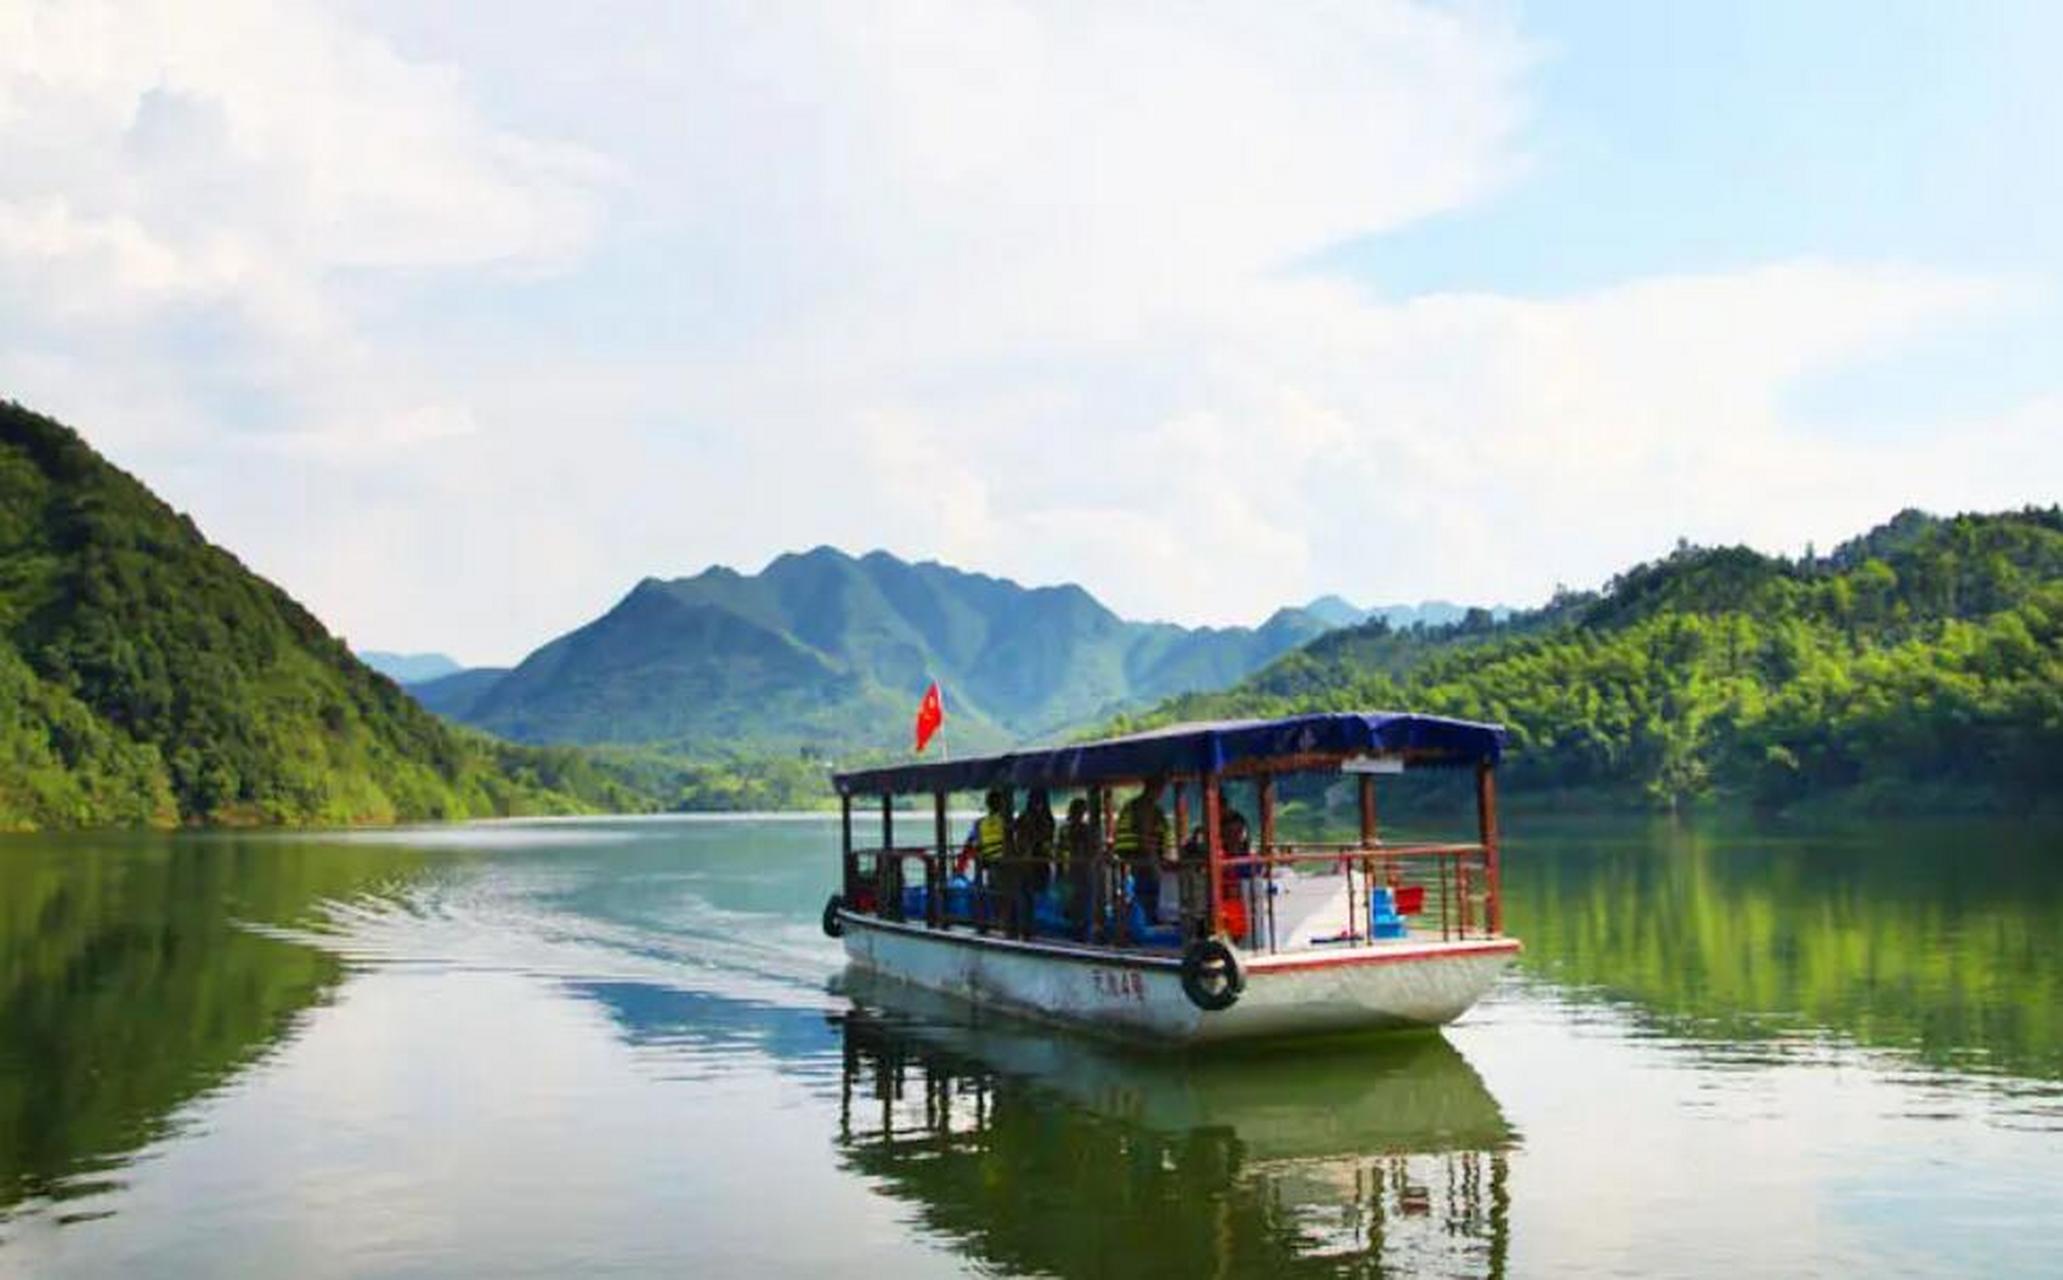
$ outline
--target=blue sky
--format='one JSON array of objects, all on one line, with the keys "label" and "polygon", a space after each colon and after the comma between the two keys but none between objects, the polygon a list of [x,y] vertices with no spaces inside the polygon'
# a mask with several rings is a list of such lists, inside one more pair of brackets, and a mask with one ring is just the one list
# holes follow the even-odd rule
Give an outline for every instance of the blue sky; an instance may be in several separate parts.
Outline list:
[{"label": "blue sky", "polygon": [[1087,588],[1128,616],[1243,622],[1314,594],[1529,602],[1664,551],[1680,536],[1788,551],[1833,543],[1911,504],[1941,510],[2055,502],[2063,464],[2060,10],[2044,5],[1089,5],[908,2],[442,6],[223,1],[181,9],[37,0],[0,16],[0,391],[70,421],[357,644],[504,662],[600,611],[637,581],[829,542]]},{"label": "blue sky", "polygon": [[1831,428],[1889,429],[1939,412],[1990,411],[2054,385],[2063,338],[2058,286],[2063,280],[2063,98],[2056,52],[2063,49],[2063,7],[2032,3],[1839,3],[1702,5],[1577,3],[1522,6],[1517,12],[1540,57],[1533,77],[1541,109],[1525,143],[1532,165],[1499,197],[1389,233],[1353,239],[1313,255],[1312,269],[1346,271],[1384,295],[1475,289],[1549,297],[1643,275],[1721,269],[1801,256],[1906,260],[2023,282],[2028,298],[1999,319],[1906,344],[1896,356],[1860,361],[1797,388],[1801,408]]}]

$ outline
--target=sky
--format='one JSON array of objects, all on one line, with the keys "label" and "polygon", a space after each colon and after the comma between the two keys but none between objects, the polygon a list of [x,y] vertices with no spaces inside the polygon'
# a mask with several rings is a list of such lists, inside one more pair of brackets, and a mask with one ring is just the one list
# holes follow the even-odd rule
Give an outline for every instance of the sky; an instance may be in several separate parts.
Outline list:
[{"label": "sky", "polygon": [[1232,624],[1329,591],[1366,603],[1443,599],[1528,605],[1691,541],[1822,551],[1910,505],[1947,513],[2063,498],[2063,5],[1974,3],[1500,4],[533,3],[0,1],[0,393],[69,423],[361,649],[442,650],[470,663],[507,662],[601,612],[635,583],[827,544],[950,562],[1034,584],[1077,581],[1125,616]]}]

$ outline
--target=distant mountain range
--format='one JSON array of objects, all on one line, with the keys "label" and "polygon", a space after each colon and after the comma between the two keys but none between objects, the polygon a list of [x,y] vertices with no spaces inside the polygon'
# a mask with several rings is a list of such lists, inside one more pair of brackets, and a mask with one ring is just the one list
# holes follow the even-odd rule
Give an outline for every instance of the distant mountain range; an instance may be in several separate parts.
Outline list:
[{"label": "distant mountain range", "polygon": [[[1195,628],[1122,619],[1077,585],[1032,588],[932,562],[910,563],[880,550],[856,557],[830,547],[778,557],[755,575],[716,566],[687,579],[644,579],[604,616],[538,649],[512,670],[476,669],[410,685],[410,692],[432,710],[520,741],[666,743],[702,750],[810,746],[833,750],[900,747],[921,689],[935,678],[946,692],[950,749],[984,749],[1055,734],[1179,692],[1223,688],[1337,625],[1372,615],[1335,598],[1278,611],[1257,627]],[[1394,610],[1407,618],[1461,616],[1460,607],[1435,603]]]},{"label": "distant mountain range", "polygon": [[362,651],[356,655],[361,662],[401,684],[419,683],[458,673],[466,669],[459,663],[443,653],[401,653],[381,651]]},{"label": "distant mountain range", "polygon": [[[1302,610],[1320,619],[1330,628],[1357,626],[1380,619],[1394,630],[1404,630],[1415,626],[1432,627],[1448,626],[1463,621],[1472,607],[1439,600],[1432,600],[1413,605],[1378,605],[1364,608],[1353,604],[1335,593],[1312,600]],[[1492,621],[1503,621],[1514,613],[1511,607],[1499,605],[1484,610]]]}]

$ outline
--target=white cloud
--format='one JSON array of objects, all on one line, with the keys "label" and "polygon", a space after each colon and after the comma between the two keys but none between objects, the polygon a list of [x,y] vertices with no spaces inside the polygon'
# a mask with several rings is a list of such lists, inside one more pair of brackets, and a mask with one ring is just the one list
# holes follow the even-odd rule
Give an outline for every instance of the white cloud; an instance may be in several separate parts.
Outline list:
[{"label": "white cloud", "polygon": [[514,4],[479,13],[371,0],[350,7],[29,5],[0,14],[0,380],[79,425],[358,642],[504,659],[591,615],[636,579],[829,542],[942,558],[1038,581],[1077,580],[1132,615],[1247,622],[1306,594],[1538,598],[1555,579],[1588,583],[1678,536],[1827,542],[1911,501],[1992,506],[2019,500],[2063,458],[2030,416],[1955,428],[1999,445],[1966,453],[1942,430],[1857,453],[1820,439],[1786,403],[1799,379],[2011,302],[2002,285],[1893,264],[1802,261],[1640,280],[1551,300],[1460,293],[1388,301],[1295,268],[1328,243],[1492,199],[1525,174],[1530,50],[1499,9],[1402,4],[1148,8],[987,4],[624,6],[605,22],[576,7]]}]

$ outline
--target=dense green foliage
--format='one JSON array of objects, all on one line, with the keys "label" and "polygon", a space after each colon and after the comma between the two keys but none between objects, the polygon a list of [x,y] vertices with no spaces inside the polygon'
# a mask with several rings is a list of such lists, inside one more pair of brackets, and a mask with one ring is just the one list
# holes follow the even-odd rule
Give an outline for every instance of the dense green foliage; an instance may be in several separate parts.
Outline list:
[{"label": "dense green foliage", "polygon": [[1545,609],[1496,624],[1480,614],[1452,627],[1396,633],[1380,623],[1327,636],[1225,692],[1177,698],[1119,728],[1202,718],[1361,707],[1400,707],[1504,722],[1513,731],[1508,786],[1666,805],[1728,795],[1776,808],[1827,795],[1874,807],[2053,804],[2063,780],[2063,513],[2052,509],[1941,520],[1910,512],[1827,556],[1788,561],[1740,548],[1679,550],[1618,577],[1596,596],[1561,595]]},{"label": "dense green foliage", "polygon": [[555,750],[577,751],[598,770],[655,809],[673,812],[791,812],[835,807],[835,797],[829,782],[830,762],[806,753],[735,753],[712,755],[683,755],[653,748],[601,746],[583,749],[563,748]]},{"label": "dense green foliage", "polygon": [[450,727],[361,663],[296,602],[203,538],[195,527],[58,423],[0,401],[0,829],[199,822],[335,824],[643,805],[621,782],[577,754],[511,747]]},{"label": "dense green foliage", "polygon": [[718,567],[688,579],[643,581],[603,617],[542,647],[502,678],[453,677],[418,687],[419,697],[443,713],[520,741],[670,743],[701,755],[745,750],[779,756],[805,744],[833,750],[901,748],[924,685],[936,678],[946,689],[948,737],[955,750],[991,749],[1063,729],[1185,689],[1222,687],[1325,630],[1327,623],[1305,610],[1282,610],[1259,628],[1196,629],[1123,621],[1076,586],[1027,589],[1016,583],[876,552],[857,558],[824,546],[805,554],[784,555],[753,576]]}]

